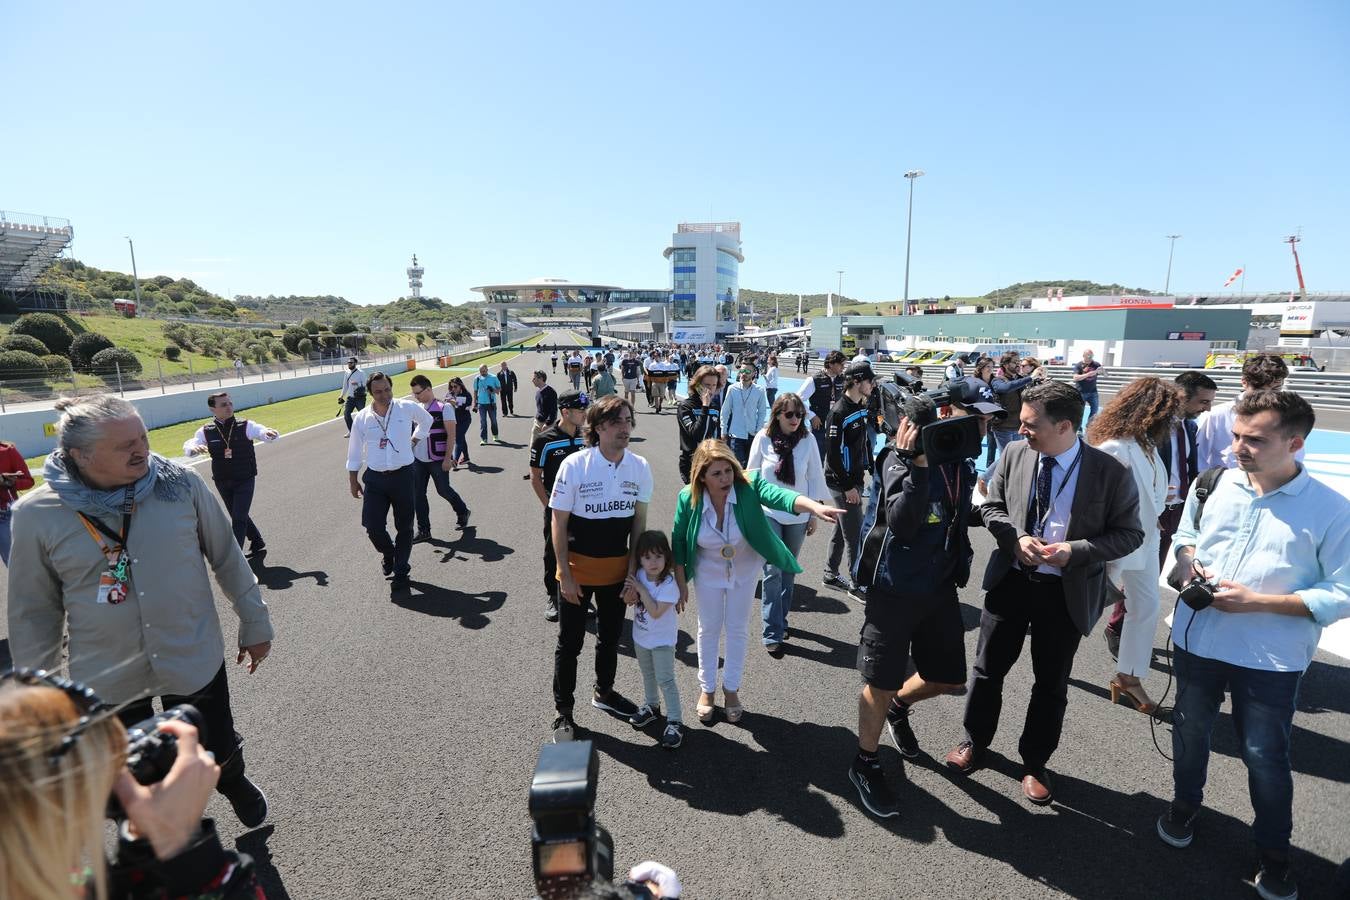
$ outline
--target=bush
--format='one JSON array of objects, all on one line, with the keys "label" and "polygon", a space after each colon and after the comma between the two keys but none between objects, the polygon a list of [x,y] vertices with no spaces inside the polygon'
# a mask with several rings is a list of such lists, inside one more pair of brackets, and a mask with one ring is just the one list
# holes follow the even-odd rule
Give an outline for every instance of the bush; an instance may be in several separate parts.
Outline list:
[{"label": "bush", "polygon": [[56,378],[64,378],[69,379],[71,367],[70,361],[67,357],[56,354],[42,355],[41,360],[48,373],[49,377]]},{"label": "bush", "polygon": [[37,338],[27,334],[6,334],[0,341],[0,351],[6,351],[10,350],[26,352],[41,357],[50,353],[48,347]]},{"label": "bush", "polygon": [[102,334],[95,332],[85,332],[75,337],[69,349],[70,360],[77,370],[85,372],[89,371],[93,357],[101,351],[115,346],[112,340]]},{"label": "bush", "polygon": [[298,341],[295,350],[299,354],[307,357],[314,352],[314,342],[307,337]]},{"label": "bush", "polygon": [[350,319],[344,318],[338,320],[333,324],[332,329],[333,333],[341,335],[353,333],[357,331],[357,325]]},{"label": "bush", "polygon": [[30,313],[20,317],[11,328],[11,334],[22,334],[29,335],[42,342],[50,353],[64,355],[68,353],[75,336],[66,323],[56,316],[48,313]]},{"label": "bush", "polygon": [[289,353],[284,345],[279,343],[271,345],[271,352],[275,360],[280,361],[278,362],[287,360]]},{"label": "bush", "polygon": [[306,333],[311,335],[318,334],[322,329],[319,323],[315,320],[311,318],[308,318],[303,321],[299,327],[303,329]]},{"label": "bush", "polygon": [[131,351],[124,348],[112,347],[100,351],[94,355],[91,361],[91,369],[94,374],[107,379],[116,379],[119,370],[123,378],[138,376],[142,369],[142,365],[138,357]]},{"label": "bush", "polygon": [[46,368],[41,357],[32,353],[20,350],[7,350],[0,353],[0,380],[11,380],[40,379],[45,377]]},{"label": "bush", "polygon": [[289,326],[284,331],[281,339],[284,346],[289,351],[296,352],[300,341],[307,339],[310,333],[304,328],[299,326]]},{"label": "bush", "polygon": [[167,360],[172,361],[177,361],[181,358],[182,348],[175,344],[170,344],[164,348],[164,355]]}]

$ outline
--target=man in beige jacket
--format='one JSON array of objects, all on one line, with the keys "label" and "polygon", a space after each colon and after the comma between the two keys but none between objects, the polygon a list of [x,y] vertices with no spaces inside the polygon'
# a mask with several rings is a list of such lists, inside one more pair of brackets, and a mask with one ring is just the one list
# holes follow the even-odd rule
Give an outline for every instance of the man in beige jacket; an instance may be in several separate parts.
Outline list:
[{"label": "man in beige jacket", "polygon": [[269,655],[274,630],[255,578],[235,540],[229,519],[200,476],[150,452],[144,424],[132,405],[114,396],[59,402],[59,445],[43,466],[47,489],[32,492],[15,505],[13,517],[14,553],[9,571],[9,633],[14,664],[58,671],[62,662],[62,629],[68,631],[70,676],[94,689],[103,700],[120,705],[120,716],[127,725],[152,715],[151,698],[159,696],[165,708],[182,703],[195,705],[204,718],[205,744],[222,768],[218,785],[245,826],[256,827],[267,818],[267,798],[245,775],[241,737],[235,732],[224,662],[224,639],[214,603],[208,567],[240,618],[237,663],[248,657],[250,673]]}]

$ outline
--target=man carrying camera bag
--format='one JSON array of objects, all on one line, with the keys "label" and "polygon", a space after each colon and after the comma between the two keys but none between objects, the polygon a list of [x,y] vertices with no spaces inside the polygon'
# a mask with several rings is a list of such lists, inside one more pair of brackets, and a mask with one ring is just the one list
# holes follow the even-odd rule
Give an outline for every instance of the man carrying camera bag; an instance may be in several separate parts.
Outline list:
[{"label": "man carrying camera bag", "polygon": [[[969,504],[977,472],[970,458],[929,457],[924,425],[934,424],[938,414],[931,396],[908,396],[893,446],[884,447],[876,462],[877,481],[862,527],[862,544],[855,580],[869,589],[856,665],[864,682],[858,704],[858,752],[848,773],[866,810],[881,819],[899,815],[899,807],[878,758],[878,741],[885,723],[902,756],[918,758],[919,746],[909,723],[910,706],[922,700],[961,690],[966,678],[964,629],[956,590],[967,583],[974,552],[966,529],[983,524]],[[1004,414],[986,386],[983,394],[964,382],[955,382],[943,420],[976,417],[981,439],[992,416]],[[909,658],[913,657],[916,673],[906,679]],[[978,454],[979,442],[969,448]]]},{"label": "man carrying camera bag", "polygon": [[1161,840],[1180,849],[1190,845],[1203,795],[1212,729],[1226,692],[1231,693],[1233,720],[1248,773],[1260,867],[1254,883],[1263,898],[1296,898],[1299,892],[1288,862],[1292,823],[1293,787],[1289,752],[1292,723],[1301,676],[1313,658],[1322,628],[1350,615],[1350,501],[1312,476],[1295,459],[1316,420],[1311,406],[1295,392],[1260,391],[1243,394],[1234,408],[1232,452],[1239,468],[1224,472],[1197,517],[1195,491],[1188,497],[1174,541],[1176,564],[1169,581],[1184,591],[1173,623],[1174,661],[1178,690],[1173,737],[1174,800],[1156,824]]}]

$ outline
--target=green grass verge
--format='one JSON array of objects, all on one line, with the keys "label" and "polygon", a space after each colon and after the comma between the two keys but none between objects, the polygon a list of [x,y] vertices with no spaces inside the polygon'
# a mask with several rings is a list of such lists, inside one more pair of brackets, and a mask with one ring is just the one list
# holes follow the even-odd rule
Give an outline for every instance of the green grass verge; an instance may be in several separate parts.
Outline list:
[{"label": "green grass verge", "polygon": [[[256,407],[239,409],[241,415],[285,434],[335,418],[339,391],[333,390]],[[170,458],[182,456],[182,446],[206,420],[204,418],[149,430],[150,446],[153,451]],[[408,371],[392,375],[396,397],[408,394],[410,379],[419,372],[431,378],[439,396],[444,393],[444,386],[453,375],[463,375],[458,369]],[[475,362],[471,370],[476,371],[479,364],[495,365],[521,355],[519,350],[507,350]],[[26,459],[38,485],[42,482],[40,472],[47,454]],[[530,346],[540,341],[543,335],[525,340],[520,346]]]}]

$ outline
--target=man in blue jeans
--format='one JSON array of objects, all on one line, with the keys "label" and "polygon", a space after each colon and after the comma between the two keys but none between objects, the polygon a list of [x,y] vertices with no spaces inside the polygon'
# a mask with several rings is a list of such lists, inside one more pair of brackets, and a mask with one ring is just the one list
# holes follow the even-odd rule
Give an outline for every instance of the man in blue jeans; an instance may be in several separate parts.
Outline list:
[{"label": "man in blue jeans", "polygon": [[480,365],[478,374],[473,380],[474,410],[479,414],[480,430],[480,446],[488,444],[488,424],[490,418],[493,441],[501,443],[498,430],[496,397],[500,391],[500,382],[496,376],[490,374],[486,365]]},{"label": "man in blue jeans", "polygon": [[1169,581],[1184,586],[1196,575],[1216,584],[1212,603],[1197,610],[1180,603],[1172,626],[1178,687],[1173,735],[1174,800],[1156,824],[1160,839],[1175,848],[1189,847],[1203,796],[1212,729],[1227,690],[1231,694],[1233,721],[1247,771],[1260,867],[1254,884],[1266,900],[1297,898],[1297,885],[1289,865],[1293,794],[1289,748],[1299,683],[1316,650],[1322,628],[1350,615],[1350,501],[1308,474],[1295,457],[1316,422],[1312,407],[1294,392],[1270,390],[1246,393],[1236,404],[1232,447],[1238,468],[1225,471],[1206,500],[1197,523],[1195,491],[1188,498],[1174,540],[1176,564]]}]

